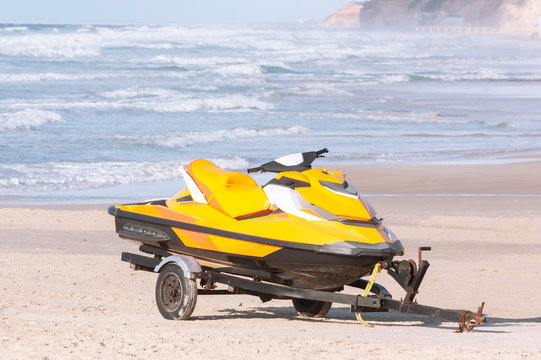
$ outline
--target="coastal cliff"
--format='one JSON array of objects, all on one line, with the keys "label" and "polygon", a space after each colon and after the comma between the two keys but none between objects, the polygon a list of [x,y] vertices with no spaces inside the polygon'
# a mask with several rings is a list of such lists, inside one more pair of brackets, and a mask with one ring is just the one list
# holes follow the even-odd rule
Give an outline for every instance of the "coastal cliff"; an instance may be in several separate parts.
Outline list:
[{"label": "coastal cliff", "polygon": [[[371,0],[361,3],[348,3],[341,9],[327,18],[322,22],[322,26],[343,27],[357,27],[375,29],[415,29],[421,27],[489,27],[498,28],[509,32],[520,31],[538,31],[541,14],[541,0],[480,0],[476,1],[468,0]],[[354,18],[358,13],[358,23]]]},{"label": "coastal cliff", "polygon": [[321,25],[325,27],[336,28],[355,28],[360,27],[360,13],[363,6],[362,3],[356,2],[350,2],[345,5],[339,10],[328,17],[321,22]]}]

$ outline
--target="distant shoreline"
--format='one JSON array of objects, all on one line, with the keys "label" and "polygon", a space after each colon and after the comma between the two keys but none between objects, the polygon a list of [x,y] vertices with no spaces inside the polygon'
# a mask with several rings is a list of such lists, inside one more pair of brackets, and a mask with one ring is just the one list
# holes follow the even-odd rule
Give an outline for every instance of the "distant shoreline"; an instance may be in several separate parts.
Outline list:
[{"label": "distant shoreline", "polygon": [[[359,165],[347,164],[329,164],[323,163],[315,166],[343,172],[363,196],[372,197],[416,197],[431,198],[452,197],[489,198],[493,197],[504,198],[515,198],[519,201],[529,201],[528,198],[534,198],[541,203],[538,197],[541,196],[541,161],[529,159],[531,161],[503,164],[452,165],[374,164]],[[39,205],[37,206],[59,205],[66,206],[80,204],[94,206],[123,202],[140,201],[150,198],[171,196],[185,186],[179,175],[179,178],[156,183],[120,185],[97,189],[63,192],[51,192],[46,195],[31,195],[19,194],[11,196],[0,196],[0,207]],[[267,173],[256,177],[259,183],[264,183],[274,175]]]}]

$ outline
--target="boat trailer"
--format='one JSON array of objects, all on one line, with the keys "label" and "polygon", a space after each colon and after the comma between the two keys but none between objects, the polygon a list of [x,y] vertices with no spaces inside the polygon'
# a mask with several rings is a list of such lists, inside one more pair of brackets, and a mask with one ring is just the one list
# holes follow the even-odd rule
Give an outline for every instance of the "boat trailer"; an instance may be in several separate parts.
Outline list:
[{"label": "boat trailer", "polygon": [[[414,260],[385,261],[378,264],[407,292],[402,300],[394,300],[389,292],[381,285],[360,278],[347,286],[365,290],[365,294],[354,295],[338,293],[345,287],[325,291],[299,288],[272,282],[272,274],[264,271],[254,276],[257,271],[252,271],[248,274],[241,269],[232,267],[215,269],[203,267],[191,256],[170,253],[154,246],[141,245],[138,250],[155,256],[151,257],[126,252],[122,253],[121,260],[130,263],[133,269],[160,273],[156,288],[156,298],[160,311],[164,317],[171,319],[188,319],[195,305],[197,295],[247,294],[257,296],[264,302],[274,299],[290,299],[294,301],[298,299],[328,303],[338,303],[350,305],[351,310],[363,324],[367,325],[360,317],[361,312],[387,312],[391,310],[402,313],[424,315],[432,318],[458,323],[457,333],[472,331],[476,325],[486,323],[486,318],[483,314],[484,301],[475,313],[471,311],[444,309],[436,307],[418,304],[415,298],[421,283],[430,265],[428,261],[422,259],[422,251],[429,251],[431,247],[422,247],[418,249],[419,268]],[[189,307],[182,317],[169,317],[167,311],[169,303]],[[184,284],[191,279],[193,296],[191,300],[179,304],[181,292],[191,292]],[[171,269],[171,265],[180,270],[176,276],[164,280],[161,276],[165,269]],[[223,284],[228,286],[227,290],[216,289],[216,284]],[[195,280],[200,280],[200,284],[203,288],[195,291]]]}]

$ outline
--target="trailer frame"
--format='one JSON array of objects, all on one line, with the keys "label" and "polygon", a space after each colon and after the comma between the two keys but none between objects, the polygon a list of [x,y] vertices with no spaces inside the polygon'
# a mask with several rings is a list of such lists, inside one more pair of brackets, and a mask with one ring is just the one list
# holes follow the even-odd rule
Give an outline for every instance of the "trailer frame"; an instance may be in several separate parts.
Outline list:
[{"label": "trailer frame", "polygon": [[[231,273],[236,269],[229,268],[217,269],[201,267],[194,258],[190,256],[170,253],[162,249],[147,245],[141,245],[139,250],[155,256],[151,257],[127,252],[122,253],[121,260],[130,263],[133,269],[159,273],[164,266],[172,263],[178,265],[186,279],[200,280],[202,287],[197,290],[197,295],[247,294],[259,297],[264,302],[274,299],[301,299],[350,305],[351,312],[387,312],[391,310],[402,313],[414,314],[427,316],[431,318],[458,323],[458,328],[455,332],[471,331],[475,326],[487,322],[483,313],[484,301],[476,312],[462,310],[446,309],[426,305],[418,304],[415,297],[430,264],[427,260],[422,260],[421,252],[431,250],[427,247],[419,248],[419,269],[413,260],[392,261],[382,262],[382,267],[406,290],[406,295],[400,300],[394,300],[389,292],[381,285],[374,283],[371,288],[371,295],[365,296],[339,293],[345,288],[342,286],[329,291],[300,288],[271,282],[258,276]],[[363,289],[367,287],[368,281],[361,278],[346,286]],[[227,290],[215,289],[217,283],[229,286]]]}]

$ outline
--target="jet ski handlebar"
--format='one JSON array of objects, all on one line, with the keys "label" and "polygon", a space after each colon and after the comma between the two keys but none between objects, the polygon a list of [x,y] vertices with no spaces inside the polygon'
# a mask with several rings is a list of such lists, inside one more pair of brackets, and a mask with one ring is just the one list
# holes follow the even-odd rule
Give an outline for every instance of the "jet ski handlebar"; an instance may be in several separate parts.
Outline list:
[{"label": "jet ski handlebar", "polygon": [[248,173],[260,172],[273,172],[278,173],[286,171],[303,171],[311,169],[311,165],[316,158],[324,157],[324,154],[330,152],[326,147],[320,150],[301,153],[297,153],[284,156],[255,168],[246,169]]},{"label": "jet ski handlebar", "polygon": [[253,168],[249,168],[247,169],[247,173],[254,173],[258,172],[262,170],[261,167],[257,167]]}]

